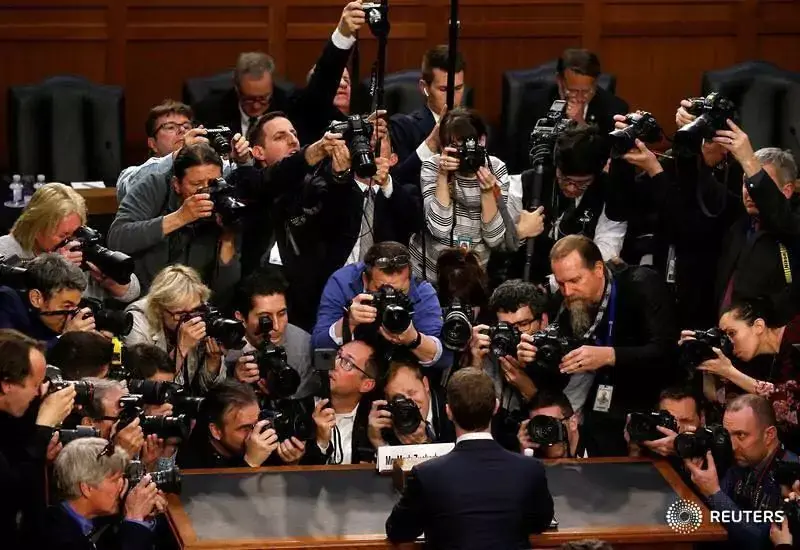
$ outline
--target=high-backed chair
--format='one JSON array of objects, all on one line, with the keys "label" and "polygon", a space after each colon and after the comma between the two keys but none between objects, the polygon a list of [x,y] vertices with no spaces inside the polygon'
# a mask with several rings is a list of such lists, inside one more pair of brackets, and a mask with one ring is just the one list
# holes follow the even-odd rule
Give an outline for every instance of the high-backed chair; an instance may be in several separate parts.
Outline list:
[{"label": "high-backed chair", "polygon": [[[409,114],[425,105],[424,96],[420,93],[418,84],[422,73],[418,70],[407,70],[385,75],[384,84],[384,97],[386,109],[389,116],[398,113]],[[474,107],[474,89],[468,86],[465,90],[464,104],[468,107]],[[362,86],[365,90],[369,90],[370,80],[366,79],[362,81]]]},{"label": "high-backed chair", "polygon": [[121,87],[96,84],[81,77],[71,76],[54,76],[38,84],[10,87],[8,95],[10,168],[12,172],[24,174],[45,174],[49,181],[75,182],[80,181],[103,181],[109,186],[114,184],[121,170],[124,138],[124,95]]}]

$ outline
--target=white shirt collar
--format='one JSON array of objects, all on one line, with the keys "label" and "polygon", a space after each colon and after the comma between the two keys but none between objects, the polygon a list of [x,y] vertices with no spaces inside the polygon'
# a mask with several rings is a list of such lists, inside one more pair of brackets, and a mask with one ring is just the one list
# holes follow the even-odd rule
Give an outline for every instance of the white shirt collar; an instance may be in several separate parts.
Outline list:
[{"label": "white shirt collar", "polygon": [[355,418],[358,409],[360,404],[360,402],[356,404],[355,408],[351,411],[347,413],[336,413],[335,415],[337,419],[351,419]]},{"label": "white shirt collar", "polygon": [[466,433],[457,438],[457,444],[463,441],[484,440],[492,440],[493,438],[490,432],[469,432],[471,433]]},{"label": "white shirt collar", "polygon": [[441,116],[433,111],[428,107],[429,110],[434,118],[436,124],[438,124],[440,120]]},{"label": "white shirt collar", "polygon": [[359,188],[362,193],[366,192],[370,187],[371,187],[374,192],[376,193],[380,190],[380,186],[379,185],[374,183],[371,185],[366,184],[356,179],[355,181]]},{"label": "white shirt collar", "polygon": [[430,392],[429,393],[429,408],[428,413],[426,418],[426,422],[431,426],[433,425],[433,403]]}]

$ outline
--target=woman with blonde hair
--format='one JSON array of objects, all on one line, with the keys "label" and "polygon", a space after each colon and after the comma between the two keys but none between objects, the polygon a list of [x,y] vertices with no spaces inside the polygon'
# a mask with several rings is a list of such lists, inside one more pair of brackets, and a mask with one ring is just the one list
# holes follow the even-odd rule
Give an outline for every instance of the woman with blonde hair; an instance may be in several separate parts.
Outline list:
[{"label": "woman with blonde hair", "polygon": [[[85,263],[81,250],[73,250],[79,243],[71,239],[76,230],[86,224],[87,214],[86,205],[82,196],[69,186],[59,183],[49,183],[37,190],[32,197],[30,202],[12,227],[10,234],[0,237],[0,255],[8,260],[15,256],[20,260],[29,260],[43,253],[54,252],[61,255],[79,267]],[[88,284],[85,296],[103,299],[112,298],[125,303],[131,302],[140,295],[140,287],[138,279],[132,274],[130,282],[124,285],[118,283],[106,276],[93,264],[86,262],[89,268]]]},{"label": "woman with blonde hair", "polygon": [[176,382],[189,387],[196,393],[205,393],[212,385],[225,379],[226,373],[222,366],[223,348],[212,338],[206,338],[206,325],[199,311],[208,300],[211,292],[194,269],[178,264],[166,267],[156,275],[146,296],[129,306],[126,310],[132,313],[134,321],[132,331],[123,339],[126,346],[144,343],[151,344],[167,352],[176,365]]}]

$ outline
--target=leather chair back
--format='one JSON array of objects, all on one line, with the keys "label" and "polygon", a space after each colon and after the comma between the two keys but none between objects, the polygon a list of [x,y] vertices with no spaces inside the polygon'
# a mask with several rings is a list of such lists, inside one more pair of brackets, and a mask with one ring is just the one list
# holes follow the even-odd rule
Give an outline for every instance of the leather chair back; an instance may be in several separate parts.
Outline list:
[{"label": "leather chair back", "polygon": [[120,87],[95,84],[81,77],[69,76],[55,76],[39,84],[11,87],[8,94],[10,166],[12,172],[32,175],[41,173],[47,176],[48,181],[74,182],[79,181],[104,181],[107,186],[113,186],[122,168],[122,157],[124,138],[124,94]]},{"label": "leather chair back", "polygon": [[[206,77],[200,77],[189,79],[184,82],[182,93],[183,102],[189,105],[195,106],[209,95],[219,93],[224,93],[233,87],[233,71],[231,70]],[[296,88],[293,84],[276,78],[273,85],[290,96],[295,92]]]},{"label": "leather chair back", "polygon": [[[384,84],[384,99],[388,116],[398,113],[408,114],[425,106],[425,97],[420,93],[418,84],[422,73],[418,70],[407,70],[385,75]],[[464,105],[470,108],[474,106],[474,89],[468,86],[465,90]],[[363,90],[369,91],[370,79],[364,79],[362,83]],[[368,98],[368,94],[364,96]]]}]

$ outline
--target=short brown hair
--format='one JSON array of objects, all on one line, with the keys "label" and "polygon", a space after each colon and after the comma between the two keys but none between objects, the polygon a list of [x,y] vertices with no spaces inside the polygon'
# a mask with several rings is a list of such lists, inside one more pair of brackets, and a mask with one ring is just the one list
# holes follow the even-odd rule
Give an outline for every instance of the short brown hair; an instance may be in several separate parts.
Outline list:
[{"label": "short brown hair", "polygon": [[46,348],[42,342],[31,338],[13,329],[0,329],[0,381],[18,385],[23,383],[24,379],[31,373],[30,352],[33,348],[43,354]]},{"label": "short brown hair", "polygon": [[170,99],[166,99],[160,104],[150,109],[145,124],[146,135],[149,137],[155,137],[156,131],[156,123],[160,117],[170,115],[182,115],[186,117],[191,121],[194,115],[191,107],[183,103]]},{"label": "short brown hair", "polygon": [[469,431],[483,430],[489,427],[496,407],[496,396],[494,384],[491,378],[481,369],[470,367],[459,370],[451,377],[447,385],[447,402],[449,406],[455,423],[464,430]]},{"label": "short brown hair", "polygon": [[[423,57],[421,70],[422,78],[428,85],[433,81],[433,70],[438,69],[447,73],[449,69],[449,47],[446,45],[437,45],[426,52]],[[466,69],[466,64],[460,52],[456,51],[455,70],[456,74]]]},{"label": "short brown hair", "polygon": [[389,384],[391,380],[393,380],[402,369],[410,369],[412,372],[418,380],[422,381],[424,377],[419,365],[407,360],[393,360],[390,364],[385,377],[385,384]]},{"label": "short brown hair", "polygon": [[589,76],[595,78],[601,74],[601,68],[599,59],[597,55],[589,50],[585,49],[572,48],[564,51],[558,60],[557,65],[557,73],[562,76],[564,71],[568,69],[573,71],[578,74]]},{"label": "short brown hair", "polygon": [[[364,257],[364,262],[368,278],[372,269],[377,267],[375,264],[379,258],[394,258],[403,256],[408,257],[410,262],[410,254],[408,248],[399,242],[391,241],[383,241],[385,242],[375,243],[369,248]],[[390,275],[397,273],[409,266],[379,268],[382,272]]]},{"label": "short brown hair", "polygon": [[593,269],[597,262],[603,262],[602,254],[597,246],[592,240],[585,236],[576,234],[566,236],[556,242],[550,253],[550,262],[561,260],[576,250],[583,260],[584,264],[587,269]]},{"label": "short brown hair", "polygon": [[773,406],[765,397],[753,394],[744,394],[735,398],[726,405],[725,412],[737,412],[749,407],[757,419],[760,425],[764,428],[777,425],[776,415]]},{"label": "short brown hair", "polygon": [[456,140],[464,140],[469,137],[480,138],[488,134],[488,127],[486,123],[479,113],[475,110],[461,107],[457,107],[447,112],[440,122],[440,127],[439,132],[440,142],[447,145],[451,144]]}]

